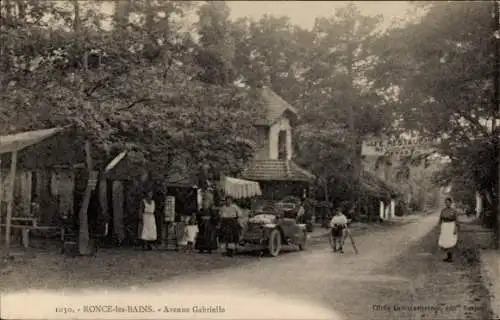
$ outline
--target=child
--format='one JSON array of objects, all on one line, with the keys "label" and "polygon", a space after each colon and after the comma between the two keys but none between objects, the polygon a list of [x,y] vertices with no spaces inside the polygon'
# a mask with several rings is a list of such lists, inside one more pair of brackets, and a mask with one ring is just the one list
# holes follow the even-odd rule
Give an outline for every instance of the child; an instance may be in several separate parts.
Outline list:
[{"label": "child", "polygon": [[346,234],[346,228],[348,221],[346,217],[342,212],[340,208],[338,208],[330,222],[332,241],[333,251],[335,252],[339,251],[340,253],[344,253],[343,249],[344,241]]},{"label": "child", "polygon": [[199,229],[196,220],[196,214],[193,214],[191,218],[188,221],[187,225],[185,229],[185,232],[187,244],[187,252],[191,254],[194,250],[194,246],[196,239],[197,233],[198,235]]}]

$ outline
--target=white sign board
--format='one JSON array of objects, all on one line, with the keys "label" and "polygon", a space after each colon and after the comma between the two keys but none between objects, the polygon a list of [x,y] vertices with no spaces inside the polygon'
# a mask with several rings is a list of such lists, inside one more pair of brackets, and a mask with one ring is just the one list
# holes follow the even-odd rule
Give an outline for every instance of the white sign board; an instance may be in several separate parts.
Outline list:
[{"label": "white sign board", "polygon": [[362,155],[367,156],[380,156],[389,155],[395,157],[400,157],[409,156],[413,154],[425,153],[431,150],[432,144],[430,140],[422,139],[416,139],[394,139],[390,140],[376,139],[372,139],[363,141],[362,148]]},{"label": "white sign board", "polygon": [[175,220],[175,197],[171,196],[167,196],[166,198],[165,207],[165,221],[168,222],[174,222]]}]

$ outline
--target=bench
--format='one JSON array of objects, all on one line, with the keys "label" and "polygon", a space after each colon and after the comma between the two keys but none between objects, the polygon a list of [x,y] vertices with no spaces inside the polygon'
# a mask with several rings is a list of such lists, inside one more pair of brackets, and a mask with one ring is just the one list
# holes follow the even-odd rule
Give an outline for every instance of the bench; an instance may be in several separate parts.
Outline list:
[{"label": "bench", "polygon": [[[41,226],[37,224],[37,218],[22,218],[16,217],[12,219],[12,224],[10,225],[11,229],[21,230],[22,235],[21,240],[22,245],[25,249],[29,247],[30,239],[30,232],[34,230],[39,231],[54,231],[61,230],[61,238],[64,232],[62,228],[58,227],[48,226]],[[0,224],[0,226],[5,228],[8,226],[5,224]],[[28,222],[30,224],[21,224],[24,222]]]}]

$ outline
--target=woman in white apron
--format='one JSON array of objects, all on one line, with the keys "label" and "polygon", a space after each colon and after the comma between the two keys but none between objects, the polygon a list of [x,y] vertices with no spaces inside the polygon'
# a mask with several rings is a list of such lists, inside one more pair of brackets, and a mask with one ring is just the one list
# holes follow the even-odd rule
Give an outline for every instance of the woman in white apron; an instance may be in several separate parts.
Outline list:
[{"label": "woman in white apron", "polygon": [[443,260],[446,262],[452,262],[452,249],[456,246],[457,240],[458,229],[457,220],[457,214],[455,210],[451,207],[452,202],[451,198],[446,198],[445,203],[446,207],[441,211],[440,220],[440,235],[439,239],[438,244],[446,253],[446,258]]},{"label": "woman in white apron", "polygon": [[155,203],[153,199],[153,195],[152,191],[148,191],[146,198],[141,201],[141,206],[140,213],[141,223],[139,227],[139,232],[140,238],[142,242],[143,249],[148,250],[152,250],[152,243],[157,240],[157,232],[155,216]]}]

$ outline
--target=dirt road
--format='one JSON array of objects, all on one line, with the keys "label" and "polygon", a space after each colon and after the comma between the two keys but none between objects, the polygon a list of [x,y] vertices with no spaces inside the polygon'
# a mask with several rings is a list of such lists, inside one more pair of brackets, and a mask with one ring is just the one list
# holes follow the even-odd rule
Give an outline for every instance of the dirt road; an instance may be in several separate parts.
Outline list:
[{"label": "dirt road", "polygon": [[[437,215],[433,214],[402,226],[360,235],[356,239],[360,255],[355,255],[347,243],[344,255],[333,253],[327,243],[315,246],[304,252],[290,252],[274,258],[240,257],[229,261],[233,265],[216,271],[209,267],[210,261],[220,263],[226,258],[206,256],[207,272],[192,272],[162,280],[149,274],[151,270],[160,270],[158,266],[148,265],[147,261],[142,262],[144,275],[131,274],[128,282],[123,274],[120,289],[108,282],[105,293],[91,289],[84,290],[88,301],[94,301],[99,297],[105,296],[110,299],[112,290],[117,300],[129,301],[126,295],[135,302],[162,301],[173,307],[195,300],[200,304],[220,305],[227,311],[223,314],[203,314],[202,319],[231,318],[273,318],[332,319],[325,310],[329,310],[345,319],[487,319],[488,307],[478,274],[477,261],[467,246],[467,239],[462,239],[460,246],[464,254],[451,264],[442,262],[442,256],[437,247]],[[172,314],[156,314],[153,318],[173,318]],[[300,309],[296,307],[314,305],[319,308]],[[111,314],[99,314],[100,318],[110,318]],[[60,292],[53,292],[53,297],[60,297]],[[183,314],[181,318],[190,318],[188,312]]]},{"label": "dirt road", "polygon": [[[340,255],[332,252],[327,245],[302,253],[292,252],[273,259],[267,259],[235,269],[212,273],[197,282],[200,287],[220,288],[229,291],[233,288],[254,288],[263,294],[277,294],[306,302],[310,301],[331,308],[348,319],[483,319],[487,311],[483,292],[478,278],[474,278],[475,270],[474,261],[467,261],[468,257],[459,257],[453,265],[442,262],[442,256],[437,247],[437,215],[434,214],[398,228],[363,235],[356,238],[360,255],[353,254],[350,246],[346,245],[346,254]],[[179,278],[177,283],[183,283],[183,279]],[[270,309],[268,317],[273,315]]]}]

